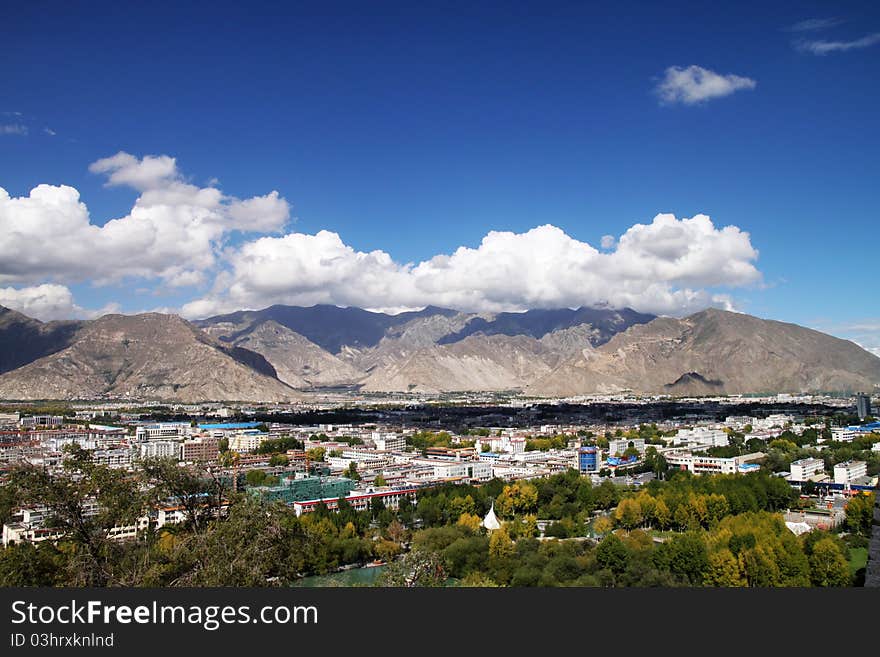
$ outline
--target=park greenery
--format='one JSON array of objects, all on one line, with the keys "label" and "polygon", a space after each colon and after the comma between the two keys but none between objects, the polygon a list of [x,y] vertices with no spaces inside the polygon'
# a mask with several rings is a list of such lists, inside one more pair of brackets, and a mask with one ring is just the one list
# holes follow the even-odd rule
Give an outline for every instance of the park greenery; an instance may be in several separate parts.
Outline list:
[{"label": "park greenery", "polygon": [[[250,493],[230,491],[228,482],[206,470],[191,470],[165,459],[146,459],[133,473],[94,464],[88,452],[73,447],[58,475],[27,464],[13,469],[0,493],[0,511],[5,522],[20,505],[47,506],[50,526],[60,529],[60,540],[13,545],[0,552],[0,586],[284,586],[306,575],[330,573],[341,567],[377,559],[389,563],[379,583],[390,586],[436,586],[451,583],[466,586],[849,586],[855,581],[849,565],[850,549],[864,549],[871,530],[874,496],[856,496],[847,505],[846,535],[816,530],[798,537],[787,529],[779,511],[798,505],[798,494],[783,480],[764,471],[740,475],[693,476],[681,471],[636,489],[605,481],[596,486],[573,470],[542,479],[507,483],[496,479],[479,486],[450,484],[421,491],[415,501],[405,499],[395,511],[374,498],[368,510],[358,511],[342,498],[335,513],[323,505],[302,517],[280,502],[267,502]],[[133,523],[158,503],[171,501],[182,510],[181,524],[143,527],[133,540],[114,540],[110,528]],[[249,470],[246,476],[249,487],[271,484],[275,478],[260,470]],[[491,533],[482,528],[482,519],[492,504],[503,526]]]},{"label": "park greenery", "polygon": [[475,444],[475,440],[459,440],[456,442],[451,434],[446,431],[435,432],[434,431],[418,431],[406,437],[406,444],[423,453],[429,448],[436,447],[471,447]]}]

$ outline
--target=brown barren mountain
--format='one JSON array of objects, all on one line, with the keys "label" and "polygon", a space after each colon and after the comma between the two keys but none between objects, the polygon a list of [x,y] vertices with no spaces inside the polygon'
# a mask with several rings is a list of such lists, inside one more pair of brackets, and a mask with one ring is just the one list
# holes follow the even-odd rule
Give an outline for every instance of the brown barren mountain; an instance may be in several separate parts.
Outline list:
[{"label": "brown barren mountain", "polygon": [[10,311],[0,313],[0,348],[11,364],[37,358],[0,376],[0,399],[83,399],[103,397],[199,401],[283,401],[302,398],[293,388],[355,384],[370,392],[420,392],[520,390],[534,396],[560,397],[621,392],[682,396],[756,393],[873,391],[880,382],[880,359],[853,343],[796,325],[711,309],[680,319],[665,317],[651,319],[634,313],[585,309],[477,316],[432,308],[400,318],[360,310],[323,307],[301,308],[276,306],[264,311],[248,311],[198,323],[203,329],[174,315],[108,315],[94,321],[44,324]]},{"label": "brown barren mountain", "polygon": [[0,399],[91,399],[101,397],[173,400],[187,403],[211,400],[268,401],[292,400],[297,396],[293,390],[272,376],[273,369],[258,354],[221,345],[194,326],[178,316],[150,313],[132,316],[109,315],[84,323],[68,347],[0,376]]},{"label": "brown barren mountain", "polygon": [[64,321],[42,322],[0,305],[0,374],[14,369],[69,346],[83,322],[76,321]]},{"label": "brown barren mountain", "polygon": [[528,387],[527,392],[538,395],[562,396],[630,390],[635,392],[677,395],[702,395],[793,392],[848,392],[873,389],[880,381],[880,359],[853,343],[793,324],[761,319],[745,314],[709,309],[682,319],[658,318],[646,324],[632,326],[596,349],[575,353],[548,374]]},{"label": "brown barren mountain", "polygon": [[271,320],[261,323],[234,341],[236,346],[243,347],[261,355],[274,367],[280,380],[295,388],[305,388],[317,386],[328,386],[349,385],[355,383],[364,377],[364,373],[310,341],[303,336]]}]

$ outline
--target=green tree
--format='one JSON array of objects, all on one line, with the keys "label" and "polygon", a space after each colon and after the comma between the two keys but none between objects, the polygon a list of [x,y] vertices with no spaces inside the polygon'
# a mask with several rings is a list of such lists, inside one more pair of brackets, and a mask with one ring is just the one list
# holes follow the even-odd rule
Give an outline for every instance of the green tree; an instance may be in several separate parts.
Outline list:
[{"label": "green tree", "polygon": [[626,568],[629,553],[625,545],[617,535],[613,534],[607,534],[599,544],[596,553],[596,560],[599,565],[610,570],[616,574],[622,573]]},{"label": "green tree", "polygon": [[446,574],[442,559],[438,553],[415,550],[407,553],[404,557],[389,564],[377,581],[377,585],[393,587],[435,587],[442,586],[446,580]]},{"label": "green tree", "polygon": [[728,515],[730,510],[728,501],[723,495],[712,493],[706,499],[706,503],[708,526],[711,528],[717,525],[722,519]]},{"label": "green tree", "polygon": [[356,480],[360,480],[361,477],[357,469],[357,465],[355,461],[351,461],[347,469],[344,474],[344,476],[350,479]]},{"label": "green tree", "polygon": [[323,447],[314,447],[306,450],[306,455],[309,460],[313,462],[320,462],[324,460],[326,452],[326,449]]},{"label": "green tree", "polygon": [[851,532],[867,536],[871,536],[871,530],[875,497],[875,493],[868,495],[854,495],[847,503],[845,508],[847,527]]},{"label": "green tree", "polygon": [[13,544],[0,551],[0,587],[47,587],[64,585],[63,573],[65,558],[64,554],[50,541],[45,541],[37,544],[27,542],[19,544]]},{"label": "green tree", "polygon": [[246,472],[245,479],[248,486],[255,487],[263,486],[266,475],[265,471],[258,469],[253,469]]},{"label": "green tree", "polygon": [[[250,495],[239,495],[230,506],[227,517],[211,521],[204,531],[187,534],[173,550],[168,568],[173,572],[172,586],[234,586],[239,587],[277,585],[291,580],[307,566],[307,558],[316,564],[318,560],[308,554],[309,542],[303,527],[291,509],[279,503],[265,503]],[[324,540],[320,548],[326,551],[330,540]]]},{"label": "green tree", "polygon": [[686,577],[693,584],[697,584],[702,582],[708,566],[708,551],[702,534],[695,531],[690,531],[679,536],[675,536],[670,543],[670,570],[675,574]]},{"label": "green tree", "polygon": [[182,467],[172,458],[147,458],[140,463],[140,476],[148,486],[148,494],[151,499],[160,500],[167,500],[182,508],[184,515],[184,527],[190,526],[198,530],[210,519],[216,517],[226,494],[226,487],[222,480],[204,468],[194,466]]},{"label": "green tree", "polygon": [[739,561],[746,580],[751,587],[775,587],[781,585],[781,574],[772,549],[762,544],[758,544],[753,547],[741,551],[739,555]]},{"label": "green tree", "polygon": [[809,559],[812,583],[816,586],[827,587],[838,587],[847,586],[851,583],[851,579],[847,560],[844,555],[837,541],[831,537],[825,537],[814,544]]},{"label": "green tree", "polygon": [[146,509],[146,500],[134,479],[121,470],[95,464],[89,452],[75,444],[66,448],[62,471],[57,474],[33,465],[18,466],[10,472],[9,484],[14,490],[16,498],[20,503],[47,507],[48,513],[46,526],[59,530],[72,551],[68,563],[71,569],[69,581],[71,585],[103,587],[112,584],[126,584],[126,573],[119,571],[117,557],[119,546],[111,537],[113,528],[133,525]]}]

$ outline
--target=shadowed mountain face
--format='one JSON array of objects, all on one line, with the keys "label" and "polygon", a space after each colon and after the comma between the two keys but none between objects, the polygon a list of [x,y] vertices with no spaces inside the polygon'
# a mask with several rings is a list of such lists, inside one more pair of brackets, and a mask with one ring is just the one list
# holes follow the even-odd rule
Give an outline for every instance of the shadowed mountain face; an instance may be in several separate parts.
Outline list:
[{"label": "shadowed mountain face", "polygon": [[252,328],[266,321],[272,321],[297,333],[330,353],[336,354],[345,346],[360,348],[372,347],[378,344],[388,330],[414,319],[437,315],[448,316],[455,315],[456,311],[432,307],[416,312],[410,312],[393,315],[368,311],[353,307],[343,308],[327,305],[318,305],[310,307],[300,307],[277,305],[258,311],[240,311],[195,322],[199,327],[208,328],[219,325],[227,326],[233,329],[219,337],[222,341],[234,342]]},{"label": "shadowed mountain face", "polygon": [[0,313],[0,351],[13,366],[28,357],[32,360],[0,376],[0,399],[59,399],[107,396],[193,401],[219,400],[280,401],[297,398],[296,389],[346,385],[377,392],[417,391],[422,392],[519,390],[538,397],[628,392],[682,396],[754,393],[873,391],[880,383],[880,359],[852,343],[795,325],[711,309],[680,319],[641,315],[630,310],[593,309],[534,311],[524,313],[470,314],[436,308],[393,316],[351,308],[274,306],[261,311],[244,311],[198,322],[202,329],[174,315],[109,315],[93,321],[41,323],[9,310]]},{"label": "shadowed mountain face", "polygon": [[235,343],[240,348],[244,347],[252,353],[258,353],[274,366],[273,373],[282,381],[295,388],[304,388],[320,386],[349,385],[364,377],[361,371],[308,340],[303,336],[269,319],[257,325],[237,339]]},{"label": "shadowed mountain face", "polygon": [[57,321],[44,323],[7,308],[0,306],[0,374],[10,371],[44,356],[51,354],[69,346],[82,323],[77,321]]},{"label": "shadowed mountain face", "polygon": [[[632,324],[650,321],[654,317],[629,310],[582,309],[533,310],[522,313],[473,314],[432,307],[420,311],[391,315],[329,305],[306,308],[275,306],[259,311],[245,311],[203,320],[197,323],[218,340],[260,353],[274,366],[280,379],[295,387],[346,385],[362,385],[364,389],[381,391],[406,390],[428,391],[520,388],[530,383],[572,350],[601,344]],[[524,353],[532,353],[530,365],[523,364]]]},{"label": "shadowed mountain face", "polygon": [[110,315],[83,324],[68,347],[0,376],[0,399],[94,399],[102,396],[143,398],[191,402],[213,400],[259,401],[295,399],[296,395],[293,390],[269,374],[275,370],[262,356],[244,349],[221,345],[191,324],[177,316],[152,313],[134,316]]},{"label": "shadowed mountain face", "polygon": [[635,324],[646,323],[654,319],[654,315],[640,314],[627,307],[619,311],[606,309],[581,308],[577,309],[532,310],[522,313],[500,313],[490,319],[475,317],[468,322],[462,330],[450,334],[438,340],[438,344],[451,344],[475,334],[492,335],[526,335],[539,339],[553,332],[587,324],[593,328],[595,335],[591,343],[595,346],[602,344],[616,334]]}]

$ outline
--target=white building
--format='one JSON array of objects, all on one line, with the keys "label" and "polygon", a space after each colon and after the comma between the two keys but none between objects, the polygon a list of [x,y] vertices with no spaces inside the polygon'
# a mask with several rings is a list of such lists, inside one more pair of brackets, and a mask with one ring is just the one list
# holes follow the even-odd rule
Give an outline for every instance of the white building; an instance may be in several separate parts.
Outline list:
[{"label": "white building", "polygon": [[755,419],[752,423],[753,429],[758,430],[767,429],[771,429],[775,427],[784,428],[788,424],[793,424],[795,416],[782,414],[774,414],[762,419]]},{"label": "white building", "polygon": [[268,438],[268,434],[257,432],[242,432],[229,435],[228,440],[229,449],[239,453],[251,452],[255,450]]},{"label": "white building", "polygon": [[492,463],[481,461],[432,461],[434,473],[434,477],[439,479],[458,478],[462,478],[474,481],[487,481],[491,479],[493,475],[493,467]]},{"label": "white building", "polygon": [[752,425],[755,420],[756,419],[749,416],[729,416],[725,418],[724,424],[727,426],[737,430],[743,429],[745,426]]},{"label": "white building", "polygon": [[25,428],[61,426],[63,423],[63,416],[56,416],[42,415],[40,416],[31,416],[20,418],[20,426]]},{"label": "white building", "polygon": [[0,425],[15,425],[19,424],[20,416],[18,412],[13,413],[0,413]]},{"label": "white building", "polygon": [[824,473],[824,462],[822,459],[810,458],[805,458],[791,462],[790,469],[790,477],[792,481],[806,481],[811,477],[817,474]]},{"label": "white building", "polygon": [[155,457],[164,458],[168,457],[178,459],[180,448],[180,443],[172,440],[154,440],[144,442],[139,445],[139,454],[141,458],[151,458]]},{"label": "white building", "polygon": [[759,452],[730,458],[712,457],[687,451],[666,452],[665,457],[670,465],[678,466],[682,469],[686,469],[696,474],[734,474],[742,471],[745,465],[764,458],[765,454]]},{"label": "white building", "polygon": [[832,441],[841,442],[851,442],[859,435],[857,431],[844,427],[835,427],[831,429]]},{"label": "white building", "polygon": [[638,439],[620,438],[620,439],[609,440],[608,454],[612,456],[619,455],[623,455],[630,446],[638,450],[640,454],[644,454],[646,449],[646,443],[644,439]]},{"label": "white building", "polygon": [[85,433],[62,433],[58,435],[50,435],[42,437],[41,444],[46,448],[53,451],[61,451],[67,446],[75,444],[79,445],[83,449],[87,450],[98,449],[99,443],[97,440]]},{"label": "white building", "polygon": [[376,449],[384,451],[405,451],[406,445],[405,437],[403,434],[389,433],[383,434],[374,434],[372,439]]},{"label": "white building", "polygon": [[834,482],[837,484],[850,484],[855,478],[866,476],[867,472],[867,463],[863,461],[848,461],[850,462],[839,463],[834,466]]},{"label": "white building", "polygon": [[192,435],[192,428],[190,424],[185,422],[175,422],[171,423],[160,423],[137,426],[135,433],[136,440],[141,441],[163,439],[185,438]]},{"label": "white building", "polygon": [[99,449],[91,452],[92,461],[96,464],[103,465],[113,468],[121,468],[131,466],[132,452],[129,448],[118,448],[116,449]]},{"label": "white building", "polygon": [[713,447],[727,446],[729,443],[729,436],[722,430],[705,427],[698,427],[691,429],[680,429],[673,438],[673,443],[675,446],[686,445],[706,445]]}]

